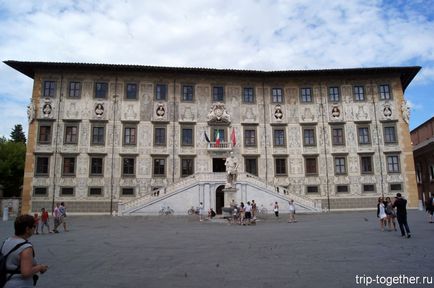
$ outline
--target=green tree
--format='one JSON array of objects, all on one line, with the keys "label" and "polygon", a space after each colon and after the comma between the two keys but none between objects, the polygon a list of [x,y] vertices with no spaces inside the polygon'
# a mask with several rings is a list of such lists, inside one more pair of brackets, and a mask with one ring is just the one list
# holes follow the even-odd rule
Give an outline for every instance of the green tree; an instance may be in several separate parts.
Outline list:
[{"label": "green tree", "polygon": [[21,188],[23,184],[24,170],[26,150],[26,145],[21,142],[16,143],[12,141],[0,142],[0,184],[3,190],[3,197],[21,197]]},{"label": "green tree", "polygon": [[10,135],[11,141],[15,143],[26,143],[26,137],[23,131],[23,128],[21,124],[16,124],[18,125],[15,125]]}]

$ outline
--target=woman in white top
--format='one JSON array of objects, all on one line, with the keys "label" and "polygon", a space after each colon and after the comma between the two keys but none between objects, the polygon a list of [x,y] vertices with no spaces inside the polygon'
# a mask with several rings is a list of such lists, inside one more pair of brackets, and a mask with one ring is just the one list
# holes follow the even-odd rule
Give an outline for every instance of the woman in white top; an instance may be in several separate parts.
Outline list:
[{"label": "woman in white top", "polygon": [[378,216],[380,219],[380,225],[381,231],[384,231],[384,227],[387,223],[387,214],[385,212],[385,205],[382,197],[381,197],[378,199],[379,203],[379,211]]},{"label": "woman in white top", "polygon": [[293,223],[298,222],[295,219],[295,208],[294,201],[291,199],[289,202],[289,216],[288,223]]}]

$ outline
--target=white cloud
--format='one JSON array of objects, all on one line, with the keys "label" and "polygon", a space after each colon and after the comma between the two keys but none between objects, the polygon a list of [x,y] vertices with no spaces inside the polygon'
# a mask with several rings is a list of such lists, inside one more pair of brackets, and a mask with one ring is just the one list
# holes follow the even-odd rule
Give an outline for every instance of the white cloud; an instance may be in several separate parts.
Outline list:
[{"label": "white cloud", "polygon": [[[400,9],[390,4],[386,9],[382,9],[382,1],[353,1],[339,0],[297,1],[249,0],[233,1],[173,1],[72,1],[0,1],[0,59],[6,59],[38,61],[117,63],[152,65],[273,70],[408,65],[426,65],[415,83],[434,81],[434,22],[423,15],[415,8],[430,6],[422,2]],[[0,95],[13,95],[21,100],[30,97],[31,84],[16,72],[2,66],[0,70]],[[0,135],[10,130],[0,116]],[[16,109],[26,109],[18,105]]]}]

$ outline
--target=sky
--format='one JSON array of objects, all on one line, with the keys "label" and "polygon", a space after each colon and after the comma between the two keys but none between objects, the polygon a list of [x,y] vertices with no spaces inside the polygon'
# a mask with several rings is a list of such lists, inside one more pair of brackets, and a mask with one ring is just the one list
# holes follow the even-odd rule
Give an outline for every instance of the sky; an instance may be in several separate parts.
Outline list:
[{"label": "sky", "polygon": [[[434,3],[430,0],[392,0],[388,1],[372,0],[290,0],[286,1],[268,0],[182,0],[139,0],[87,1],[69,0],[31,1],[0,0],[0,60],[129,64],[177,67],[195,67],[262,70],[266,71],[275,70],[343,68],[402,66],[422,66],[421,71],[406,90],[405,96],[411,106],[410,129],[413,129],[434,116]],[[33,80],[0,62],[0,136],[9,137],[14,125],[22,124],[26,133],[28,128],[26,107],[30,102]]]}]

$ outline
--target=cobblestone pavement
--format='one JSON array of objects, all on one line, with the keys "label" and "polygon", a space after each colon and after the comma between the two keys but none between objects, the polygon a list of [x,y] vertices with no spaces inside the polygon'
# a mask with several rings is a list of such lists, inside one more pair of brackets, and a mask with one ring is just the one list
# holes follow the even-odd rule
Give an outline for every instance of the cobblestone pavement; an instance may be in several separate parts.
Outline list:
[{"label": "cobblestone pavement", "polygon": [[[434,225],[427,223],[425,213],[418,211],[409,211],[409,223],[413,238],[401,239],[399,231],[381,232],[374,211],[296,215],[299,223],[287,224],[285,214],[276,220],[271,214],[250,226],[229,225],[224,221],[209,221],[199,222],[195,216],[123,217],[97,216],[71,216],[67,218],[70,231],[57,234],[34,235],[30,240],[34,244],[38,260],[49,265],[49,271],[40,277],[38,287],[235,287],[367,287],[359,277],[360,286],[356,284],[356,276],[387,277],[433,276],[434,251],[433,247]],[[0,235],[2,240],[13,232],[13,221],[0,222]],[[368,287],[434,287],[434,285],[387,285],[388,278],[377,278],[385,285],[372,285]]]}]

